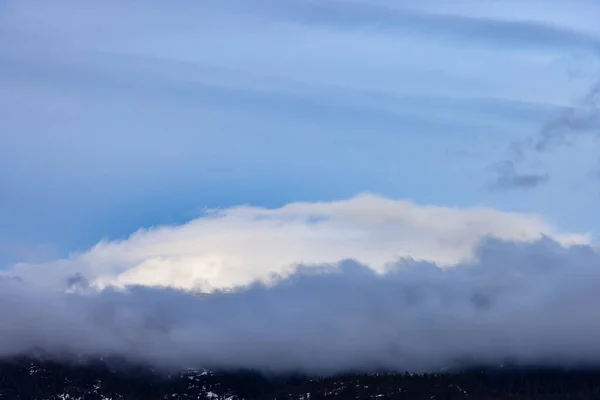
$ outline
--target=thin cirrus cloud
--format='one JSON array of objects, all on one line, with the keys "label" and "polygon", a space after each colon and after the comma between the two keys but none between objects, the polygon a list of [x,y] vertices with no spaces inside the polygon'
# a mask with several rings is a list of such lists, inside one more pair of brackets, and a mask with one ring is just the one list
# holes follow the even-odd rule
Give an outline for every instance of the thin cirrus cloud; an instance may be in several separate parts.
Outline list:
[{"label": "thin cirrus cloud", "polygon": [[[362,2],[327,2],[321,3],[298,1],[278,5],[272,2],[262,2],[249,8],[237,1],[199,5],[189,4],[190,9],[184,16],[179,10],[156,3],[147,6],[143,14],[124,3],[110,2],[83,7],[73,2],[61,2],[62,6],[48,7],[38,3],[13,4],[5,19],[8,31],[17,35],[3,47],[22,49],[24,44],[39,43],[34,35],[43,33],[46,44],[70,44],[69,48],[87,52],[97,51],[151,55],[259,73],[270,78],[280,77],[304,83],[338,85],[363,89],[391,90],[412,80],[398,78],[405,73],[413,73],[408,67],[439,73],[434,60],[445,59],[454,61],[443,66],[455,80],[468,73],[474,89],[457,84],[457,92],[476,93],[493,82],[482,82],[474,75],[496,74],[495,92],[504,89],[503,97],[512,97],[500,81],[508,73],[497,66],[514,69],[510,74],[513,79],[526,74],[535,77],[541,67],[554,56],[564,56],[564,48],[595,46],[595,33],[586,29],[583,18],[579,26],[570,24],[564,26],[555,20],[534,20],[539,14],[530,11],[519,18],[501,11],[479,15],[453,13],[440,2],[433,2],[427,7],[401,7],[397,10]],[[511,44],[499,53],[488,50],[488,44]],[[519,52],[517,43],[528,43],[539,51]],[[98,35],[99,28],[108,24],[112,27],[109,35]],[[386,31],[386,26],[391,25],[408,32]],[[567,16],[579,15],[570,7],[563,12]],[[474,38],[480,38],[487,46],[475,46]],[[452,80],[439,80],[443,87],[452,84]],[[540,84],[532,94],[544,89]],[[527,69],[536,68],[536,73],[530,74]],[[519,92],[522,99],[528,88]],[[526,26],[525,32],[520,32],[519,26]],[[589,9],[590,16],[599,10]],[[445,37],[449,43],[439,43]],[[522,88],[512,87],[513,93]],[[428,87],[421,84],[420,91]],[[526,86],[529,80],[521,79]]]},{"label": "thin cirrus cloud", "polygon": [[[357,28],[375,26],[382,31],[388,29],[398,34],[418,34],[449,42],[462,41],[477,45],[479,37],[480,44],[489,43],[513,49],[567,48],[581,50],[597,50],[600,44],[597,27],[588,16],[584,21],[579,15],[577,20],[565,18],[565,13],[575,15],[566,2],[554,10],[563,14],[558,18],[554,15],[532,13],[532,1],[525,8],[513,2],[510,6],[480,8],[473,1],[465,9],[454,3],[449,8],[441,2],[431,2],[427,5],[415,4],[401,4],[393,2],[333,1],[326,1],[317,3],[293,3],[274,9],[291,20],[319,24],[331,25],[339,24],[347,28]],[[600,10],[596,5],[590,4],[588,10],[593,14],[598,14]],[[517,15],[515,8],[520,10]]]}]

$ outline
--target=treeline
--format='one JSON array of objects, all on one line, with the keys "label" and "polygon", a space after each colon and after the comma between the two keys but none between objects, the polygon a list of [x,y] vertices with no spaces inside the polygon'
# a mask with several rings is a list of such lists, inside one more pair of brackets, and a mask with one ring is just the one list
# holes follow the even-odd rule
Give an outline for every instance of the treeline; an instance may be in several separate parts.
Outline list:
[{"label": "treeline", "polygon": [[480,400],[517,400],[600,399],[600,370],[524,369],[505,369],[489,370],[475,369],[452,374],[348,374],[340,376],[319,378],[287,377],[266,377],[256,372],[246,371],[231,373],[208,373],[201,371],[189,371],[180,374],[164,375],[147,368],[113,368],[102,363],[72,364],[46,361],[42,362],[23,359],[0,362],[0,399],[20,400],[57,399],[105,400],[110,399],[149,399],[272,400],[366,399],[447,400],[475,399]]},{"label": "treeline", "polygon": [[517,369],[513,370],[474,370],[451,374],[406,374],[350,375],[309,380],[293,387],[288,387],[273,397],[278,400],[361,399],[392,399],[415,400],[425,399],[452,400],[470,399],[487,400],[517,400],[600,399],[600,371],[581,370]]}]

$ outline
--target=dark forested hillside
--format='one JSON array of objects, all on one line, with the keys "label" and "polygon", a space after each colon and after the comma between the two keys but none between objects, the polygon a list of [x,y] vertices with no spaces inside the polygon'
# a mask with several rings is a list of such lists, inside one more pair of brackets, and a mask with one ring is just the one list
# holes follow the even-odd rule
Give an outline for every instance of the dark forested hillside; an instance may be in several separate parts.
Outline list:
[{"label": "dark forested hillside", "polygon": [[600,399],[600,371],[592,370],[523,369],[474,370],[453,374],[352,374],[341,376],[317,378],[268,378],[253,372],[217,373],[205,370],[189,370],[176,374],[161,374],[149,368],[118,367],[104,363],[61,363],[20,358],[0,361],[0,399],[79,399],[83,400],[134,399],[200,399],[223,400],[259,399],[290,400],[343,399],[402,399],[411,400],[428,399],[450,400],[471,399]]}]

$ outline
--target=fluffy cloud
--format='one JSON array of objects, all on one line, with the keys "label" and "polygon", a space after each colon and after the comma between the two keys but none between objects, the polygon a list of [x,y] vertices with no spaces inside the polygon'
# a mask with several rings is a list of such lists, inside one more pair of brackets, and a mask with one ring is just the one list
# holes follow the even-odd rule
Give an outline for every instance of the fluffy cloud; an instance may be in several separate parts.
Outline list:
[{"label": "fluffy cloud", "polygon": [[317,203],[294,203],[275,209],[245,206],[212,211],[184,225],[161,227],[139,231],[124,241],[99,243],[91,249],[65,259],[42,264],[19,264],[11,271],[31,281],[42,284],[63,285],[74,276],[83,277],[95,287],[137,285],[171,287],[178,289],[208,291],[245,285],[257,280],[267,282],[276,276],[292,273],[295,265],[334,263],[344,259],[354,259],[379,272],[385,271],[387,264],[404,258],[433,262],[440,266],[448,266],[471,258],[476,245],[487,237],[516,241],[534,241],[545,235],[563,244],[588,243],[587,235],[561,233],[538,216],[502,212],[485,208],[458,209],[418,205],[408,201],[392,200],[372,195],[363,195],[346,200]]}]

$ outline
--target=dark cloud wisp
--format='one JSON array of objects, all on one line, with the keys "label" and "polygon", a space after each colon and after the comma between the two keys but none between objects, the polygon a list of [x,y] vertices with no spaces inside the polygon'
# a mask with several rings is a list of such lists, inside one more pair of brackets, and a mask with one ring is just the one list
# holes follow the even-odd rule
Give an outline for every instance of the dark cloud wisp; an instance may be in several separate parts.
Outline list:
[{"label": "dark cloud wisp", "polygon": [[544,126],[536,140],[534,146],[534,150],[539,152],[548,150],[554,145],[570,145],[573,139],[580,135],[592,135],[596,136],[600,135],[600,80],[591,86],[588,92],[577,104],[563,112]]},{"label": "dark cloud wisp", "polygon": [[[488,184],[488,188],[494,190],[521,189],[529,189],[537,187],[549,181],[551,177],[546,173],[519,173],[516,167],[532,155],[546,152],[558,146],[573,146],[574,141],[583,135],[596,137],[600,137],[600,81],[596,81],[590,88],[586,95],[576,104],[562,112],[542,127],[538,134],[525,140],[511,143],[508,157],[492,166],[496,177]],[[594,170],[588,172],[588,175],[593,174]]]},{"label": "dark cloud wisp", "polygon": [[496,191],[498,190],[521,189],[533,189],[549,181],[550,177],[548,173],[521,173],[516,170],[514,161],[506,160],[495,165],[494,169],[497,175],[496,179],[489,184],[489,189]]}]

